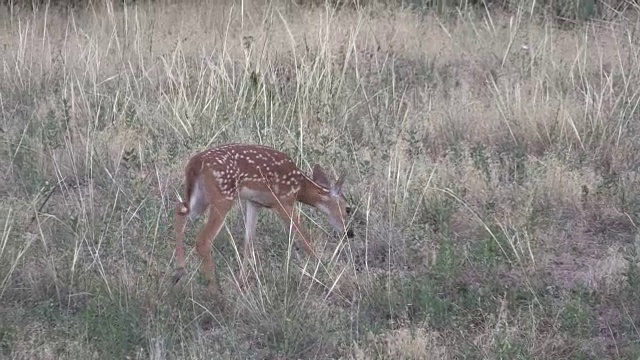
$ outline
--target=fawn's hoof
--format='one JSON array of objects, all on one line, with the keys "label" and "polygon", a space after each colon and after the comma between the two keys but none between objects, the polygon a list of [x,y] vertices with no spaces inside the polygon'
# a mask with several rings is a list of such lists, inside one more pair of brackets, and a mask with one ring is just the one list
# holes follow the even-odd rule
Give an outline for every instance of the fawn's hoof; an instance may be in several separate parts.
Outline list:
[{"label": "fawn's hoof", "polygon": [[236,275],[236,281],[238,288],[238,290],[243,291],[247,289],[249,285],[250,277],[251,279],[251,274],[249,271],[245,270],[239,270],[237,274]]},{"label": "fawn's hoof", "polygon": [[172,285],[174,285],[178,283],[178,282],[183,276],[185,272],[184,268],[180,268],[176,269],[172,277]]},{"label": "fawn's hoof", "polygon": [[212,300],[221,306],[224,306],[226,301],[223,293],[220,288],[216,285],[210,285],[212,284],[208,285],[208,290]]}]

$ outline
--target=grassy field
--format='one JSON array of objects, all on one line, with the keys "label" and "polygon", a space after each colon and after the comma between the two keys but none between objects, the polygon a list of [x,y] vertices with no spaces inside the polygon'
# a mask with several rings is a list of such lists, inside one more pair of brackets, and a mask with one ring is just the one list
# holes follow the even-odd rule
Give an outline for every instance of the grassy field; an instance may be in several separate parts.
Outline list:
[{"label": "grassy field", "polygon": [[[459,359],[563,359],[638,358],[640,354],[640,109],[640,18],[635,7],[591,22],[560,20],[524,4],[511,10],[468,8],[439,13],[382,5],[336,9],[283,2],[248,1],[214,5],[196,0],[122,6],[105,3],[78,9],[0,7],[0,359],[229,359]],[[334,174],[347,173],[346,192],[356,210],[351,220],[357,236],[348,241],[334,237],[317,210],[300,207],[323,261],[313,265],[292,243],[288,230],[273,213],[261,212],[253,280],[246,288],[237,288],[234,276],[243,239],[242,207],[234,208],[212,250],[227,307],[213,301],[204,285],[193,243],[202,219],[187,231],[187,277],[175,287],[169,285],[175,265],[171,219],[178,194],[183,197],[183,169],[189,156],[205,147],[230,142],[263,143],[287,152],[307,173],[316,162]]]}]

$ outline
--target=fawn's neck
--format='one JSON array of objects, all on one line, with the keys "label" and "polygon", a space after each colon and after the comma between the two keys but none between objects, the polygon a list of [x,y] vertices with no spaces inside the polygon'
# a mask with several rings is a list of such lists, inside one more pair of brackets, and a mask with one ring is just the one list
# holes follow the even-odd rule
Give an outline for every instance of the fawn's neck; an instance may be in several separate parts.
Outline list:
[{"label": "fawn's neck", "polygon": [[323,202],[329,192],[328,190],[321,186],[317,184],[313,181],[305,176],[304,175],[302,182],[300,191],[298,193],[297,200],[307,205],[315,206]]}]

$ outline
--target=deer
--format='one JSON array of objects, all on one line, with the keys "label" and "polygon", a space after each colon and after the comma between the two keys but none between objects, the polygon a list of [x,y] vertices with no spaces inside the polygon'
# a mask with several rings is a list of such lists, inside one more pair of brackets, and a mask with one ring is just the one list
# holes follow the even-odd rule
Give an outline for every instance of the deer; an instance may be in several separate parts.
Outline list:
[{"label": "deer", "polygon": [[246,201],[244,245],[242,264],[240,268],[241,274],[246,266],[250,248],[256,237],[256,229],[259,211],[264,208],[274,211],[298,238],[305,253],[315,261],[320,260],[312,247],[308,233],[300,224],[300,216],[294,212],[294,207],[297,202],[314,207],[327,216],[331,227],[342,236],[354,238],[354,231],[347,226],[347,216],[353,212],[343,192],[344,173],[333,183],[321,166],[315,163],[310,177],[300,170],[289,156],[273,148],[261,145],[232,143],[206,149],[192,156],[187,163],[184,174],[185,198],[176,205],[173,224],[175,233],[175,252],[177,268],[173,277],[174,285],[183,276],[185,265],[184,238],[188,220],[193,222],[208,209],[208,218],[196,237],[196,251],[202,261],[200,269],[212,293],[220,294],[220,289],[215,276],[215,266],[211,252],[213,242],[224,224],[226,215],[238,200]]}]

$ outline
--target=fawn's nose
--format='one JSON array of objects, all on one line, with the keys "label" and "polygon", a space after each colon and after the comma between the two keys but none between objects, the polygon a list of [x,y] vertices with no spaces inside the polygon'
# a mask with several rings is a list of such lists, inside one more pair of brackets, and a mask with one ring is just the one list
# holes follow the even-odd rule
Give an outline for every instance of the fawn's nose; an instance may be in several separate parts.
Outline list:
[{"label": "fawn's nose", "polygon": [[346,233],[347,237],[349,238],[353,238],[355,235],[352,229],[348,229]]}]

